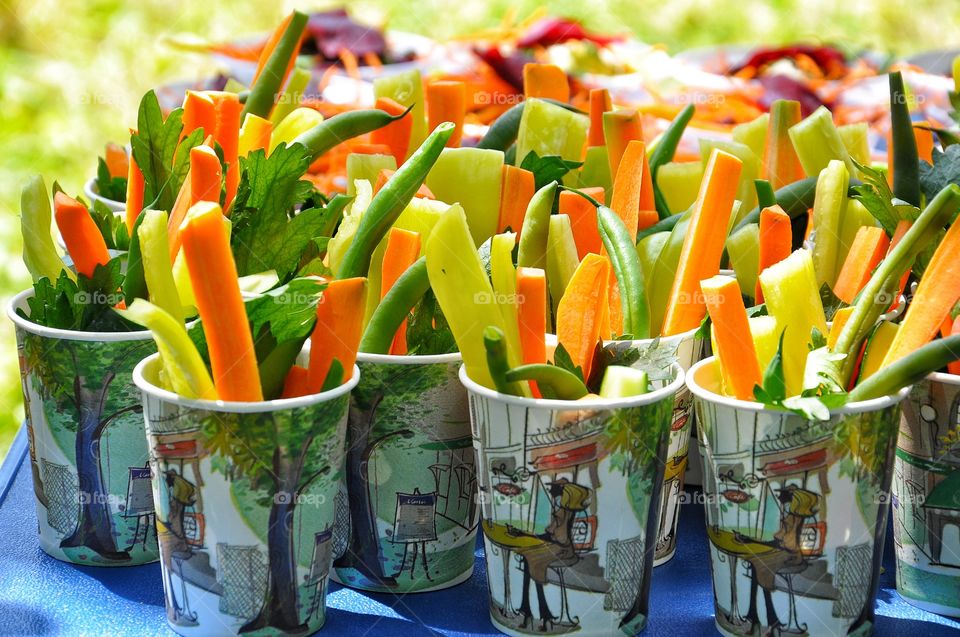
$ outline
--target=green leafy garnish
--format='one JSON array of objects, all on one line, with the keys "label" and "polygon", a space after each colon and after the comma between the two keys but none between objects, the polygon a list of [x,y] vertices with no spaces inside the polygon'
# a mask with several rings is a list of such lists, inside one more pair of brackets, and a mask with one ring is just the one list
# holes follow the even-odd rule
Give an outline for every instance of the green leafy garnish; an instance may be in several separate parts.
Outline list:
[{"label": "green leafy garnish", "polygon": [[431,355],[444,354],[458,351],[456,342],[432,290],[428,290],[415,307],[408,321],[406,330],[407,350],[407,355]]},{"label": "green leafy garnish", "polygon": [[278,343],[307,337],[312,330],[316,319],[316,308],[326,284],[318,279],[302,278],[292,280],[287,284],[269,291],[252,299],[247,300],[245,304],[248,319],[254,334],[258,334],[262,328],[269,326],[269,330]]},{"label": "green leafy garnish", "polygon": [[120,290],[123,280],[120,258],[114,258],[105,265],[97,265],[92,277],[77,274],[77,282],[73,281],[64,270],[54,283],[44,276],[34,284],[34,296],[28,299],[29,315],[18,309],[18,314],[31,322],[51,328],[81,331],[102,331],[106,332],[129,331],[140,329],[118,315],[112,308],[123,300]]},{"label": "green leafy garnish", "polygon": [[530,151],[524,158],[519,168],[533,172],[535,180],[535,189],[537,190],[554,181],[560,182],[567,173],[582,166],[583,162],[566,160],[559,156],[553,155],[540,157],[535,151]]},{"label": "green leafy garnish", "polygon": [[130,239],[127,227],[123,216],[115,214],[102,201],[94,201],[91,211],[91,216],[103,237],[108,249],[123,250],[129,250]]},{"label": "green leafy garnish", "polygon": [[921,190],[928,201],[933,199],[947,185],[960,183],[960,145],[948,145],[943,151],[934,148],[932,153],[933,165],[921,161],[919,171]]},{"label": "green leafy garnish", "polygon": [[886,170],[878,169],[858,163],[853,160],[862,178],[863,183],[853,187],[855,194],[853,198],[861,202],[867,210],[880,224],[888,235],[892,236],[901,218],[893,204],[894,196],[887,181]]},{"label": "green leafy garnish", "polygon": [[121,203],[125,202],[127,185],[127,177],[115,177],[111,175],[105,160],[101,157],[98,157],[98,162],[96,184],[97,194],[107,199]]},{"label": "green leafy garnish", "polygon": [[780,405],[786,398],[786,386],[783,365],[783,344],[785,329],[780,336],[777,350],[764,372],[761,385],[754,385],[754,395],[757,400],[767,405]]},{"label": "green leafy garnish", "polygon": [[581,366],[575,365],[569,353],[563,345],[562,343],[558,343],[554,353],[554,364],[572,373],[580,379],[580,380],[585,382],[583,370]]}]

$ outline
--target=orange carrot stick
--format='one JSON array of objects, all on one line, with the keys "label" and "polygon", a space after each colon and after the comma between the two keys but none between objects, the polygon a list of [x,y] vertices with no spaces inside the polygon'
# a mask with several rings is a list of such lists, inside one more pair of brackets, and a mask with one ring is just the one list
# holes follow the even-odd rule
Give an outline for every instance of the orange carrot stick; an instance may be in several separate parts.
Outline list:
[{"label": "orange carrot stick", "polygon": [[307,368],[297,365],[293,365],[290,369],[285,379],[283,388],[280,398],[293,398],[310,394],[308,381],[309,375]]},{"label": "orange carrot stick", "polygon": [[[397,166],[401,165],[406,158],[410,138],[412,131],[413,120],[412,116],[406,116],[370,133],[370,142],[376,144],[384,144],[391,149],[390,153],[395,157]],[[375,108],[385,111],[394,116],[402,114],[407,109],[390,98],[381,97],[376,100]]]},{"label": "orange carrot stick", "polygon": [[181,140],[198,128],[202,128],[205,136],[214,134],[216,129],[216,111],[214,102],[211,96],[205,91],[199,91],[187,90],[183,104],[183,113],[182,118],[183,126],[180,136]]},{"label": "orange carrot stick", "polygon": [[54,196],[55,221],[77,272],[87,277],[92,277],[97,265],[106,265],[110,259],[109,253],[102,234],[85,206],[59,190]]},{"label": "orange carrot stick", "polygon": [[311,345],[309,367],[309,386],[311,393],[319,392],[322,388],[334,360],[338,360],[343,367],[343,382],[351,378],[362,331],[362,320],[366,299],[367,278],[362,277],[330,281],[317,308],[317,321],[311,337]]},{"label": "orange carrot stick", "polygon": [[462,139],[463,126],[466,109],[466,89],[463,81],[436,81],[426,85],[426,102],[429,126],[429,130],[433,130],[440,124],[447,121],[455,124],[455,131],[446,144],[447,147],[459,147]]},{"label": "orange carrot stick", "polygon": [[602,116],[604,135],[607,148],[611,175],[616,176],[618,172],[620,161],[629,143],[635,140],[643,141],[642,128],[638,113],[634,110],[619,110],[606,112]]},{"label": "orange carrot stick", "polygon": [[588,137],[587,146],[592,147],[605,145],[605,140],[603,128],[603,113],[612,110],[612,103],[608,89],[603,88],[591,89],[589,95],[589,105],[590,125],[588,131]]},{"label": "orange carrot stick", "polygon": [[575,365],[582,367],[585,378],[589,378],[593,360],[594,350],[601,337],[601,325],[608,316],[608,282],[611,270],[609,261],[604,257],[594,254],[588,254],[581,262],[571,278],[558,306],[556,325],[558,342],[564,346]]},{"label": "orange carrot stick", "polygon": [[708,162],[681,251],[677,272],[671,290],[662,331],[662,335],[675,335],[695,328],[701,323],[706,310],[700,291],[699,282],[718,273],[726,235],[742,167],[742,162],[732,155],[715,149]]},{"label": "orange carrot stick", "polygon": [[[912,225],[913,223],[903,218],[897,225],[891,239],[887,254],[889,255],[891,251],[895,248]],[[903,294],[910,276],[910,269],[900,279],[898,290],[888,311],[892,311],[899,307],[900,303],[900,298]]]},{"label": "orange carrot stick", "polygon": [[263,397],[253,339],[237,279],[238,275],[231,251],[221,207],[215,203],[202,202],[191,208],[192,212],[180,230],[183,250],[208,348],[214,384],[219,398],[229,401],[262,401]]},{"label": "orange carrot stick", "polygon": [[957,257],[960,252],[960,223],[953,223],[937,248],[926,269],[910,305],[884,360],[884,368],[929,342],[936,334],[944,320],[948,316],[960,297],[960,261]]},{"label": "orange carrot stick", "polygon": [[712,321],[717,352],[724,375],[724,386],[730,389],[736,398],[744,400],[753,400],[755,386],[761,383],[762,378],[757,355],[739,285],[733,277],[715,276],[700,282],[705,304]]},{"label": "orange carrot stick", "polygon": [[644,143],[638,140],[632,140],[627,145],[622,157],[614,180],[613,195],[610,206],[621,218],[631,236],[635,238],[638,231],[655,224],[659,219],[654,202],[652,181]]},{"label": "orange carrot stick", "polygon": [[854,307],[850,306],[839,308],[834,314],[830,327],[827,342],[827,346],[832,350],[836,344],[840,334],[853,312]]},{"label": "orange carrot stick", "polygon": [[221,147],[227,168],[225,183],[226,191],[224,207],[229,213],[229,208],[236,193],[239,181],[239,165],[238,161],[240,128],[243,105],[236,94],[227,92],[218,92],[212,94],[215,106],[215,122],[214,139]]},{"label": "orange carrot stick", "polygon": [[190,206],[200,201],[207,201],[219,204],[222,184],[221,163],[213,148],[205,145],[195,146],[190,151]]},{"label": "orange carrot stick", "polygon": [[[760,214],[759,241],[759,262],[758,273],[788,257],[791,253],[792,241],[791,219],[778,204],[763,209]],[[763,303],[763,297],[762,290],[758,279],[756,286],[755,299],[757,304]]]},{"label": "orange carrot stick", "polygon": [[570,90],[569,81],[566,73],[556,65],[549,64],[527,63],[523,69],[523,78],[524,94],[526,98],[547,98],[566,103],[570,101]]},{"label": "orange carrot stick", "polygon": [[535,192],[535,179],[532,172],[509,164],[504,164],[502,171],[502,180],[500,204],[498,223],[498,234],[509,229],[517,234],[517,241],[519,238],[527,207]]},{"label": "orange carrot stick", "polygon": [[[421,249],[421,238],[420,233],[396,228],[392,228],[389,233],[383,259],[381,285],[381,299],[385,296],[402,274],[419,258]],[[395,334],[390,353],[396,355],[403,355],[407,354],[406,329],[406,320],[404,320]]]},{"label": "orange carrot stick", "polygon": [[112,142],[108,142],[105,147],[105,153],[104,160],[111,177],[125,177],[128,173],[128,157],[126,152],[122,146]]},{"label": "orange carrot stick", "polygon": [[[546,362],[546,346],[545,341],[547,308],[546,310],[547,294],[545,271],[539,268],[521,267],[517,269],[516,289],[517,299],[517,311],[523,364],[537,364]],[[530,385],[535,397],[542,397],[534,382]]]},{"label": "orange carrot stick", "polygon": [[[558,206],[559,214],[565,214],[569,216],[579,259],[583,259],[588,253],[602,254],[602,241],[598,229],[596,208],[588,201],[576,193],[568,191],[561,191]],[[605,203],[605,193],[603,187],[591,187],[580,189],[600,203]]]},{"label": "orange carrot stick", "polygon": [[126,222],[128,229],[131,233],[138,217],[143,208],[144,202],[144,178],[134,158],[131,156],[128,163],[128,168],[126,198]]},{"label": "orange carrot stick", "polygon": [[833,289],[835,296],[848,304],[852,304],[860,290],[865,286],[873,271],[882,259],[888,248],[889,242],[884,229],[873,226],[864,226],[859,228],[838,276]]}]

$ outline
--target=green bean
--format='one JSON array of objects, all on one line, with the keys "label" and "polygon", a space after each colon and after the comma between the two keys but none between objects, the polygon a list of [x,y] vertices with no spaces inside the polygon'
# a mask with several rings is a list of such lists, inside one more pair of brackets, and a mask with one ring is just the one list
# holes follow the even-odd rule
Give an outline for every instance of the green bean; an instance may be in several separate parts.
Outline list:
[{"label": "green bean", "polygon": [[549,223],[559,183],[555,181],[544,186],[537,191],[529,202],[523,221],[519,244],[517,265],[545,269],[549,227]]},{"label": "green bean", "polygon": [[376,354],[388,354],[395,334],[413,309],[430,287],[425,257],[420,257],[397,279],[375,309],[366,327],[358,351]]},{"label": "green bean", "polygon": [[[516,141],[525,104],[522,102],[509,109],[501,115],[491,124],[486,133],[476,146],[478,148],[506,151]],[[546,101],[576,113],[585,114],[580,110],[566,103],[551,99],[541,98]]]},{"label": "green bean", "polygon": [[625,333],[636,339],[650,338],[650,311],[647,299],[644,278],[635,244],[621,218],[611,209],[605,206],[598,206],[597,211],[599,233],[610,259],[618,283],[623,315],[623,328]]},{"label": "green bean", "polygon": [[940,369],[953,361],[960,359],[960,335],[953,335],[948,337],[934,340],[895,362],[880,369],[855,387],[848,395],[849,401],[862,401],[894,394],[904,387],[918,382],[931,373]]},{"label": "green bean", "polygon": [[276,101],[276,97],[282,88],[282,84],[286,76],[286,70],[291,59],[296,56],[299,50],[301,38],[308,20],[308,15],[294,10],[291,20],[263,68],[256,81],[251,88],[244,103],[244,108],[241,115],[241,122],[247,114],[253,114],[263,118],[268,119]]},{"label": "green bean", "polygon": [[517,383],[508,381],[506,377],[510,367],[508,362],[506,340],[504,333],[500,328],[493,326],[487,326],[484,330],[483,335],[484,345],[486,352],[487,365],[497,391],[501,393],[519,396],[524,395]]},{"label": "green bean", "polygon": [[649,166],[654,187],[655,202],[658,214],[661,219],[669,218],[671,214],[665,198],[660,191],[656,180],[659,167],[666,163],[672,161],[684,131],[694,115],[695,109],[693,104],[688,104],[671,122],[662,134],[658,143],[649,156]]},{"label": "green bean", "polygon": [[777,204],[776,194],[775,193],[770,182],[763,179],[756,179],[754,182],[758,200],[758,204],[757,208],[760,210]]},{"label": "green bean", "polygon": [[573,373],[563,368],[550,364],[527,364],[508,370],[505,375],[505,379],[509,382],[519,382],[528,381],[535,382],[542,396],[547,399],[576,400],[586,396],[589,392],[585,384]]},{"label": "green bean", "polygon": [[306,147],[314,160],[320,157],[334,147],[347,140],[381,128],[407,115],[413,107],[411,106],[401,114],[395,116],[379,109],[363,109],[350,111],[336,115],[322,122],[295,138],[292,143],[299,143]]}]

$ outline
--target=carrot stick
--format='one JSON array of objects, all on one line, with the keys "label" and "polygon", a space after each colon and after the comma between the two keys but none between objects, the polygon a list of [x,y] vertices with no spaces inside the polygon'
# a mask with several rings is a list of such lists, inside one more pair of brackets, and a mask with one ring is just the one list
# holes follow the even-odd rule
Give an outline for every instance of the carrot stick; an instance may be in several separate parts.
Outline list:
[{"label": "carrot stick", "polygon": [[[898,223],[891,239],[887,254],[889,255],[901,240],[912,225],[911,221],[902,218]],[[892,311],[898,308],[900,304],[900,299],[903,294],[910,276],[910,270],[907,270],[901,278],[896,295],[888,311]]]},{"label": "carrot stick", "polygon": [[619,164],[614,181],[611,207],[623,221],[631,237],[635,238],[638,230],[642,230],[656,223],[659,219],[654,203],[653,186],[645,150],[645,144],[639,140],[631,140],[627,145]]},{"label": "carrot stick", "polygon": [[[780,262],[791,254],[792,248],[792,238],[791,219],[778,204],[763,209],[760,214],[759,243],[759,261],[758,274],[770,266]],[[755,291],[755,299],[757,304],[763,303],[763,296],[761,286],[758,278]]]},{"label": "carrot stick", "polygon": [[[519,239],[527,207],[535,192],[535,181],[533,173],[524,169],[504,163],[502,171],[501,193],[498,226],[498,233],[502,233],[508,229],[517,233],[517,239]],[[562,202],[564,193],[561,193]]]},{"label": "carrot stick", "polygon": [[680,254],[678,269],[671,290],[662,331],[662,335],[672,335],[681,333],[697,327],[703,319],[706,309],[701,296],[699,282],[718,273],[728,226],[742,167],[741,161],[728,153],[715,149],[708,162]]},{"label": "carrot stick", "polygon": [[447,147],[459,147],[462,139],[464,118],[466,111],[466,89],[463,81],[437,81],[426,84],[426,101],[429,130],[433,130],[440,124],[446,121],[454,123],[456,128],[447,143]]},{"label": "carrot stick", "polygon": [[874,226],[863,226],[859,228],[835,283],[833,290],[835,295],[847,304],[852,304],[860,290],[865,286],[873,271],[886,253],[889,246],[889,241],[884,230]]},{"label": "carrot stick", "polygon": [[216,118],[215,105],[211,96],[206,91],[199,91],[187,90],[183,104],[183,113],[182,117],[183,127],[180,134],[181,140],[198,128],[202,128],[205,136],[214,134],[216,129]]},{"label": "carrot stick", "polygon": [[945,318],[947,318],[960,296],[960,261],[957,257],[960,252],[960,223],[953,223],[937,248],[926,269],[894,340],[887,353],[882,366],[886,367],[919,348],[934,338]]},{"label": "carrot stick", "polygon": [[137,218],[142,210],[144,203],[144,177],[132,155],[129,159],[127,180],[126,203],[126,222],[129,232],[132,232]]},{"label": "carrot stick", "polygon": [[[383,258],[381,282],[381,300],[405,271],[419,258],[421,250],[421,238],[420,233],[396,228],[392,228],[389,233]],[[390,353],[394,355],[403,355],[407,354],[406,329],[406,320],[404,320],[395,334]]]},{"label": "carrot stick", "polygon": [[192,172],[188,170],[181,188],[175,201],[170,214],[168,224],[168,242],[171,259],[171,264],[175,262],[181,246],[180,228],[191,206],[192,192]]},{"label": "carrot stick", "polygon": [[757,354],[738,282],[732,277],[718,275],[702,281],[701,286],[706,307],[712,321],[718,358],[720,359],[724,377],[724,387],[730,389],[736,398],[751,401],[754,397],[754,387],[761,383],[762,379]]},{"label": "carrot stick", "polygon": [[350,154],[375,155],[391,155],[391,150],[387,145],[383,144],[361,143],[350,145],[349,150]]},{"label": "carrot stick", "polygon": [[231,251],[221,208],[216,203],[200,202],[192,207],[179,233],[194,294],[208,348],[214,384],[219,398],[229,401],[262,401],[263,397],[253,339],[237,279],[238,275]]},{"label": "carrot stick", "polygon": [[323,386],[333,361],[338,360],[343,367],[343,382],[350,381],[362,332],[362,318],[365,305],[367,281],[365,276],[331,281],[327,286],[317,307],[317,321],[311,337],[311,345],[309,367],[309,386],[311,393],[319,392]]},{"label": "carrot stick", "polygon": [[602,334],[603,338],[617,337],[623,334],[623,315],[621,295],[618,282],[615,276],[610,276],[608,283],[608,324]]},{"label": "carrot stick", "polygon": [[642,128],[638,113],[634,110],[619,110],[606,112],[602,116],[604,136],[608,152],[608,159],[610,167],[610,174],[615,177],[618,173],[620,161],[630,141],[637,140],[643,141]]},{"label": "carrot stick", "polygon": [[569,81],[566,73],[556,65],[548,64],[528,63],[523,66],[523,79],[524,95],[527,99],[534,98],[547,98],[566,103],[570,101],[570,90]]},{"label": "carrot stick", "polygon": [[310,394],[308,381],[309,375],[307,368],[297,365],[293,365],[290,369],[285,379],[282,392],[280,398],[293,398]]},{"label": "carrot stick", "polygon": [[[949,374],[960,375],[960,361],[954,361],[947,364]],[[951,327],[950,334],[955,335],[960,334],[960,315],[953,322]]]},{"label": "carrot stick", "polygon": [[[597,212],[595,206],[576,193],[568,191],[561,191],[558,206],[559,214],[565,214],[569,216],[578,256],[581,260],[589,253],[601,254],[602,250],[602,243],[597,224]],[[605,193],[603,187],[589,187],[580,190],[601,203],[605,203]]]},{"label": "carrot stick", "polygon": [[839,308],[834,314],[830,327],[827,342],[828,348],[832,350],[835,346],[841,332],[855,309],[852,305],[847,307]]},{"label": "carrot stick", "polygon": [[588,254],[581,262],[570,281],[559,304],[557,314],[557,341],[565,347],[575,365],[582,367],[584,378],[589,378],[593,360],[594,350],[601,337],[601,324],[608,315],[608,282],[611,270],[609,261],[604,257],[594,254]]},{"label": "carrot stick", "polygon": [[285,32],[292,18],[292,13],[284,17],[271,34],[260,51],[258,62],[251,85],[258,79],[271,55]]},{"label": "carrot stick", "polygon": [[214,139],[221,147],[227,168],[225,183],[226,189],[224,207],[229,213],[229,208],[236,193],[239,181],[239,165],[238,161],[241,118],[243,107],[237,94],[226,92],[212,93],[215,107],[215,122]]},{"label": "carrot stick", "polygon": [[[934,143],[933,132],[927,129],[914,126],[914,136],[916,141],[918,152],[918,158],[931,164],[933,163],[932,154]],[[929,124],[929,122],[919,122],[923,124]]]},{"label": "carrot stick", "polygon": [[[394,121],[386,126],[375,130],[370,133],[370,142],[376,144],[383,144],[390,148],[390,153],[395,157],[397,166],[401,165],[406,158],[412,132],[413,118],[408,116]],[[384,97],[378,97],[374,107],[395,116],[402,114],[407,109],[392,99]]]},{"label": "carrot stick", "polygon": [[77,272],[87,277],[92,277],[97,265],[106,265],[111,259],[102,234],[85,206],[59,190],[54,196],[55,221]]},{"label": "carrot stick", "polygon": [[207,201],[219,204],[222,184],[221,163],[213,148],[205,145],[195,146],[190,151],[190,206],[194,205],[200,201]]},{"label": "carrot stick", "polygon": [[[518,267],[516,280],[517,310],[523,364],[537,364],[546,362],[546,347],[545,340],[547,307],[547,288],[545,271],[539,268]],[[531,382],[531,389],[535,397],[542,397],[535,382]]]},{"label": "carrot stick", "polygon": [[272,122],[268,119],[260,117],[251,113],[246,115],[242,125],[238,142],[238,155],[245,158],[250,152],[260,149],[269,150],[273,126]]},{"label": "carrot stick", "polygon": [[603,126],[603,113],[612,110],[612,103],[608,89],[599,88],[597,89],[591,89],[589,95],[589,107],[590,125],[588,131],[588,136],[587,147],[605,146],[605,140]]},{"label": "carrot stick", "polygon": [[122,146],[112,142],[108,142],[105,147],[105,155],[104,160],[111,177],[125,177],[128,173],[128,157],[126,152]]}]

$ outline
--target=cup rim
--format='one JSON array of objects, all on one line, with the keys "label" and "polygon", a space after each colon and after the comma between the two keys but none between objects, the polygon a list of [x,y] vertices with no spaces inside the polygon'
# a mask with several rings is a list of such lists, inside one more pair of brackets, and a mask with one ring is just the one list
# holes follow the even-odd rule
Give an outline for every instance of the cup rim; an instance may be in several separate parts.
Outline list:
[{"label": "cup rim", "polygon": [[[790,413],[783,410],[773,409],[765,406],[761,403],[739,399],[715,393],[697,382],[696,377],[703,369],[716,364],[716,355],[701,360],[691,367],[686,376],[686,384],[688,388],[697,398],[727,407],[754,412],[781,415]],[[849,403],[841,407],[830,410],[831,416],[856,414],[879,410],[896,405],[905,399],[910,391],[911,385],[901,389],[897,393],[877,398]]]},{"label": "cup rim", "polygon": [[121,332],[106,332],[71,330],[47,327],[24,318],[17,314],[17,309],[27,310],[26,301],[35,293],[34,288],[30,287],[14,296],[7,304],[6,311],[7,315],[16,326],[30,333],[49,338],[54,338],[66,340],[98,342],[119,342],[141,340],[146,340],[152,338],[152,333],[148,330],[140,330]]},{"label": "cup rim", "polygon": [[101,200],[114,212],[119,212],[125,209],[126,205],[125,202],[110,199],[100,194],[96,187],[97,177],[93,176],[88,179],[84,184],[83,189],[85,194],[92,199],[97,199]]},{"label": "cup rim", "polygon": [[357,361],[363,363],[387,364],[392,365],[421,365],[440,364],[457,363],[462,361],[462,356],[459,351],[454,353],[426,355],[402,355],[380,354],[361,352],[357,352]]},{"label": "cup rim", "polygon": [[253,402],[193,399],[183,397],[175,393],[156,386],[145,377],[145,368],[159,359],[159,353],[154,353],[141,360],[134,369],[132,374],[134,383],[142,392],[167,403],[199,410],[238,413],[259,413],[279,411],[306,407],[332,400],[352,391],[359,381],[359,369],[355,364],[350,380],[328,391],[292,398],[285,398]]},{"label": "cup rim", "polygon": [[652,404],[675,395],[684,384],[685,373],[680,363],[672,363],[671,367],[675,372],[674,378],[667,386],[646,393],[624,398],[601,398],[589,400],[569,400],[534,398],[505,394],[481,385],[468,377],[465,365],[461,365],[458,376],[461,382],[469,392],[502,402],[528,408],[538,408],[560,410],[569,410],[592,409],[597,410],[627,408]]},{"label": "cup rim", "polygon": [[932,372],[925,378],[927,380],[949,385],[960,386],[960,375],[943,372]]},{"label": "cup rim", "polygon": [[627,343],[633,347],[651,345],[655,340],[659,339],[659,343],[663,345],[676,344],[678,345],[688,339],[694,339],[696,334],[700,330],[700,326],[681,333],[664,336],[663,335],[642,339],[620,340],[604,340],[604,346],[622,343]]}]

